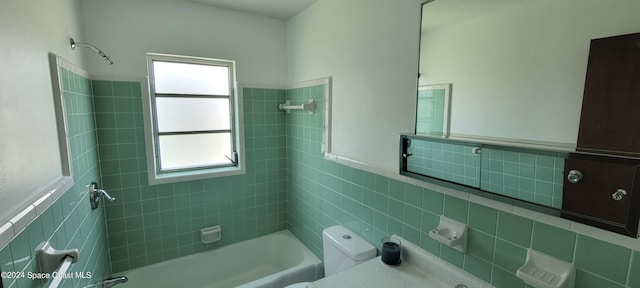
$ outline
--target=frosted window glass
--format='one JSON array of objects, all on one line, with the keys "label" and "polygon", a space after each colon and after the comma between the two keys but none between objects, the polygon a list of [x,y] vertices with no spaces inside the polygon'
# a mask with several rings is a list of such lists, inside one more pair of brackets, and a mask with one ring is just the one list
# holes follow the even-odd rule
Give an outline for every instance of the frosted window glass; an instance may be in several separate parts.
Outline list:
[{"label": "frosted window glass", "polygon": [[229,78],[229,68],[224,66],[218,66],[194,64],[169,62],[154,61],[153,66],[155,86],[155,92],[162,94],[183,94],[206,95],[230,95]]},{"label": "frosted window glass", "polygon": [[231,137],[230,133],[211,133],[209,134],[171,135],[159,136],[159,148],[161,157],[161,170],[171,170],[210,166],[231,164],[231,161],[224,156],[232,157],[231,141]]},{"label": "frosted window glass", "polygon": [[159,132],[203,131],[210,130],[231,130],[229,99],[209,98],[187,98],[161,97],[156,99],[156,108],[158,127]]}]

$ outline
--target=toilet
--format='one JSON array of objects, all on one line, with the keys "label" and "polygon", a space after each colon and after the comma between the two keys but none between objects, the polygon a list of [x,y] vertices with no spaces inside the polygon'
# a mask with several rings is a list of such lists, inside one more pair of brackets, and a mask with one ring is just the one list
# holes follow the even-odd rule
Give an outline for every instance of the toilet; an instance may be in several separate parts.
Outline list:
[{"label": "toilet", "polygon": [[[324,273],[326,277],[362,263],[375,257],[377,252],[374,246],[356,234],[341,225],[326,228],[323,232],[323,251]],[[286,286],[285,288],[305,288],[309,282],[302,282]]]}]

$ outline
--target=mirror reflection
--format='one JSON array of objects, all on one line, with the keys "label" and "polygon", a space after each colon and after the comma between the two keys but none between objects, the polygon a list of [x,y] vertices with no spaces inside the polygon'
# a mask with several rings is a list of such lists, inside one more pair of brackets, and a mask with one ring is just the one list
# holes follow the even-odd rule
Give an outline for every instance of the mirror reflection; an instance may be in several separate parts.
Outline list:
[{"label": "mirror reflection", "polygon": [[[640,215],[632,211],[640,209],[640,201],[630,195],[640,193],[640,186],[635,180],[640,173],[640,138],[634,136],[640,132],[628,124],[640,122],[640,114],[634,112],[640,103],[637,69],[640,65],[640,23],[636,20],[640,12],[640,2],[631,0],[607,1],[583,0],[496,0],[476,1],[454,0],[432,0],[423,5],[421,34],[416,126],[416,136],[402,136],[401,173],[456,184],[491,198],[518,206],[549,210],[551,214],[636,237]],[[585,174],[584,180],[572,181],[570,175]]]},{"label": "mirror reflection", "polygon": [[[575,147],[578,133],[590,40],[610,36],[638,32],[640,27],[637,17],[640,12],[640,2],[629,0],[610,1],[578,0],[557,1],[545,0],[494,0],[476,1],[454,0],[436,0],[423,5],[419,77],[419,87],[451,82],[451,102],[449,131],[452,137],[477,138],[511,142],[543,144],[560,147]],[[424,110],[418,109],[417,128],[421,118],[425,118]]]}]

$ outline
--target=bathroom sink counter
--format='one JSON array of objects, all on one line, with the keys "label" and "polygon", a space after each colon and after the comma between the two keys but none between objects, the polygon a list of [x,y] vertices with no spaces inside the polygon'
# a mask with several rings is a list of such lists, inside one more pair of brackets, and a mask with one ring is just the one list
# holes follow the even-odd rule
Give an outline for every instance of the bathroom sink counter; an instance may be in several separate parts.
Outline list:
[{"label": "bathroom sink counter", "polygon": [[383,264],[379,256],[359,265],[325,278],[319,280],[313,283],[315,288],[330,288],[341,287],[360,288],[383,287],[418,287],[441,288],[450,288],[446,284],[439,280],[434,276],[424,272],[415,265],[408,263],[404,263],[395,267]]},{"label": "bathroom sink counter", "polygon": [[460,284],[464,285],[457,287],[489,288],[493,286],[456,267],[400,237],[393,235],[402,241],[402,264],[398,266],[390,266],[383,263],[379,256],[361,264],[317,281],[309,286],[314,288],[345,287],[355,288],[388,287],[416,287],[439,288],[452,288]]}]

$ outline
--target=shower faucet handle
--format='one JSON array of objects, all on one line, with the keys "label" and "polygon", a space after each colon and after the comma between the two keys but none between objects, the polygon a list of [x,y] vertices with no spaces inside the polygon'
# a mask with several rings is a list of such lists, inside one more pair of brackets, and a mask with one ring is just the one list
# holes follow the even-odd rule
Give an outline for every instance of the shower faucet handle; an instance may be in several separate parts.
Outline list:
[{"label": "shower faucet handle", "polygon": [[98,187],[97,183],[93,182],[89,185],[89,198],[92,210],[93,209],[97,209],[99,202],[100,197],[102,196],[107,200],[112,202],[116,200],[117,199],[113,197],[108,194],[105,190],[98,188]]},{"label": "shower faucet handle", "polygon": [[112,202],[116,200],[117,199],[109,195],[106,191],[102,189],[98,189],[97,191],[100,196],[104,196],[108,201]]}]

